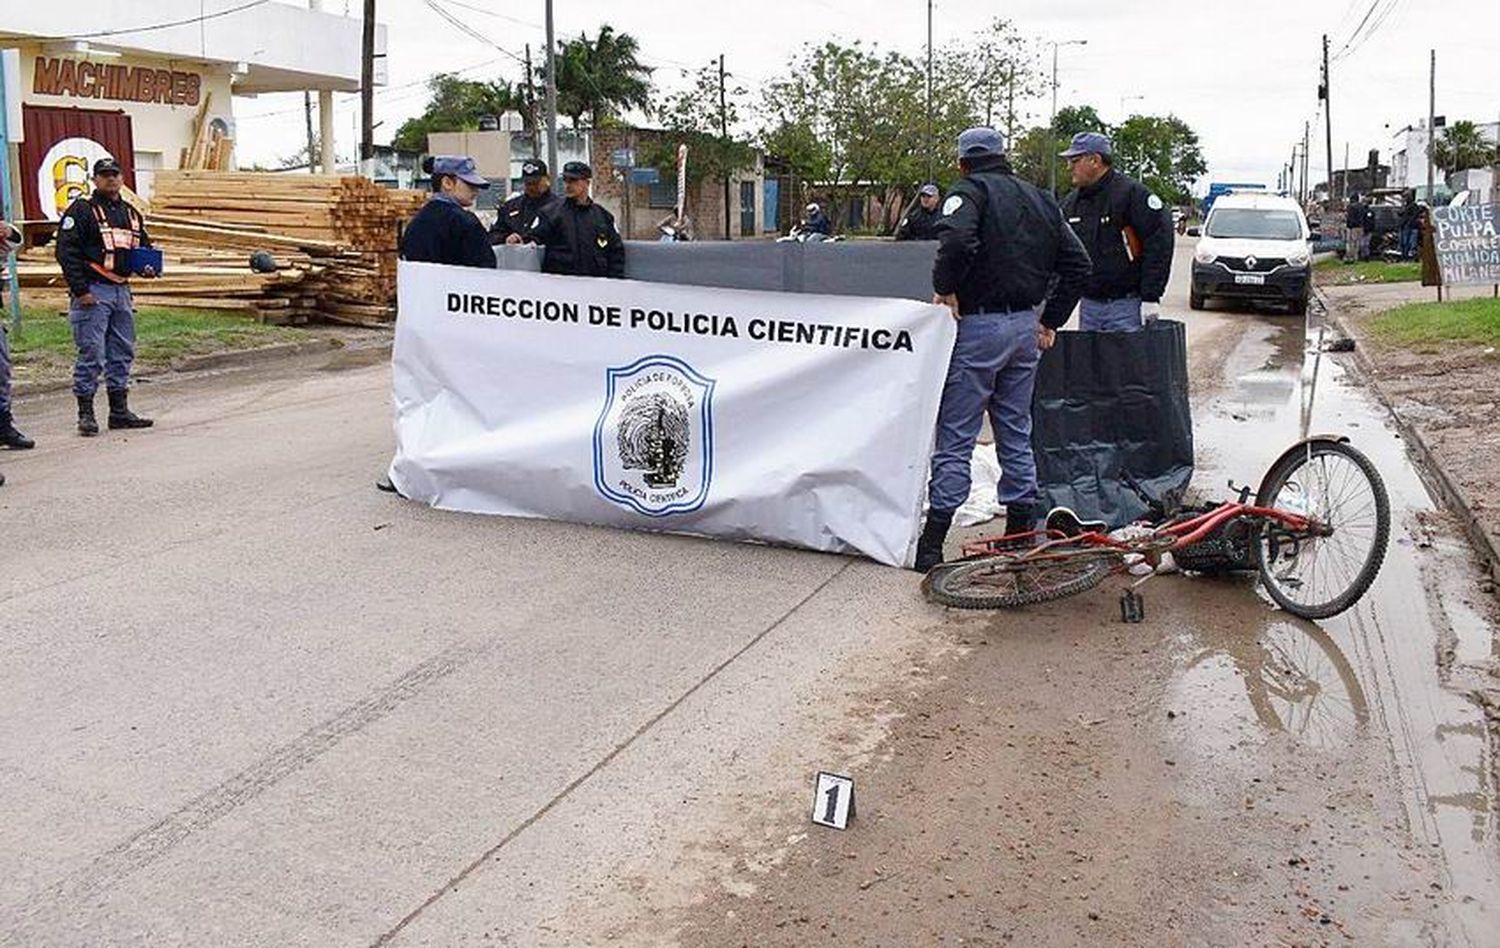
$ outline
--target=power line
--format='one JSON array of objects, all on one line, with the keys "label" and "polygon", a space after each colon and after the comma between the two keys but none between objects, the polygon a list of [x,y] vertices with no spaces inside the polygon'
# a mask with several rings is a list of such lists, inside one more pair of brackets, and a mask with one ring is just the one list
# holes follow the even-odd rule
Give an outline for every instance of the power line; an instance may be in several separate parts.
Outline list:
[{"label": "power line", "polygon": [[434,0],[424,0],[425,4],[447,22],[455,28],[472,38],[503,53],[521,65],[525,66],[525,60],[521,55],[505,48],[483,34],[475,30],[443,8]]},{"label": "power line", "polygon": [[248,0],[238,6],[193,17],[125,29],[106,30],[83,33],[72,34],[53,38],[60,39],[78,40],[150,32],[199,23],[227,16],[269,3],[271,0]]}]

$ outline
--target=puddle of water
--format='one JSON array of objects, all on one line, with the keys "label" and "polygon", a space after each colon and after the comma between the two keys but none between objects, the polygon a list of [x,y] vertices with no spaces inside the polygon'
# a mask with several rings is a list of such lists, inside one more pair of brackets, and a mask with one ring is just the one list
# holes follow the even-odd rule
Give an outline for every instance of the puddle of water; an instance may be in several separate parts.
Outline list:
[{"label": "puddle of water", "polygon": [[1304,430],[1348,435],[1381,471],[1392,501],[1392,540],[1380,575],[1370,593],[1350,612],[1314,625],[1276,613],[1254,637],[1198,642],[1206,655],[1190,662],[1169,690],[1169,700],[1189,703],[1205,715],[1204,735],[1231,734],[1248,728],[1285,733],[1309,746],[1333,750],[1362,739],[1381,740],[1402,791],[1411,834],[1440,854],[1451,896],[1449,936],[1457,943],[1490,944],[1496,930],[1491,903],[1500,884],[1495,787],[1483,714],[1468,698],[1445,687],[1437,655],[1445,643],[1476,661],[1490,655],[1494,630],[1457,595],[1458,570],[1444,569],[1439,549],[1424,549],[1418,515],[1434,505],[1380,406],[1348,381],[1344,367],[1329,356],[1310,353],[1316,337],[1297,320],[1245,316],[1258,322],[1226,361],[1227,386],[1195,410],[1195,435],[1203,450],[1195,484],[1212,497],[1227,496],[1225,481],[1256,486],[1262,473]]}]

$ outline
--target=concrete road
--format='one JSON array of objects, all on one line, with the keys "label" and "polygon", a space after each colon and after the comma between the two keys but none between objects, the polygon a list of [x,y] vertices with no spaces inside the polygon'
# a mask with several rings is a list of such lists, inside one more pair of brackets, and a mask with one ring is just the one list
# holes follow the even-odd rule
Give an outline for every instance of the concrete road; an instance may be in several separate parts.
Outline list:
[{"label": "concrete road", "polygon": [[[864,779],[862,813],[881,806],[882,775],[906,765],[895,736],[988,639],[1027,626],[1025,614],[977,621],[924,603],[914,576],[858,560],[770,548],[429,511],[372,489],[391,452],[387,367],[351,353],[281,367],[142,384],[134,402],[159,420],[154,431],[77,439],[65,397],[21,404],[36,452],[0,455],[0,550],[0,944],[273,945],[699,943],[717,938],[684,935],[723,899],[748,899],[778,869],[787,880],[809,845],[804,811],[814,769],[841,769]],[[1472,609],[1456,622],[1460,591],[1423,591],[1433,575],[1413,543],[1393,548],[1383,595],[1327,629],[1363,662],[1357,739],[1378,763],[1364,819],[1442,857],[1431,875],[1464,895],[1494,884],[1494,795],[1482,715],[1439,679],[1438,640],[1481,655],[1492,630]],[[1189,318],[1205,483],[1220,485],[1227,470],[1251,480],[1295,433],[1303,335],[1284,318],[1215,312]],[[1363,426],[1409,519],[1431,506],[1378,413],[1325,362],[1324,421]],[[1242,688],[1223,660],[1189,666],[1177,648],[1150,655],[1167,700]],[[1036,682],[1007,682],[1039,714],[1066,698]],[[1267,608],[1245,588],[1234,599],[1253,642]],[[1465,935],[1475,917],[1439,908],[1422,925]],[[1245,709],[1205,702],[1254,733],[1272,727]],[[1435,540],[1453,565],[1444,582],[1462,584],[1463,554],[1443,533]],[[1237,756],[1215,739],[1199,765],[1212,772]],[[1141,776],[1170,797],[1172,779]],[[1186,316],[1180,284],[1171,301]]]}]

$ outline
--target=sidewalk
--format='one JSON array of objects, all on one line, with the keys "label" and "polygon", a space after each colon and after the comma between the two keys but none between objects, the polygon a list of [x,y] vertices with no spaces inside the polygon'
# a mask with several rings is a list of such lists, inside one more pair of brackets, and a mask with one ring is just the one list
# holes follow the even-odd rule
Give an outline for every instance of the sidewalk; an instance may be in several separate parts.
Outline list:
[{"label": "sidewalk", "polygon": [[[1447,505],[1452,507],[1493,577],[1500,577],[1500,424],[1500,353],[1495,346],[1451,343],[1438,343],[1403,346],[1378,340],[1369,331],[1370,321],[1379,313],[1413,302],[1436,302],[1436,289],[1409,283],[1399,284],[1319,287],[1333,322],[1356,340],[1356,356],[1376,394],[1388,405],[1415,452],[1424,459]],[[1444,300],[1491,297],[1491,287],[1466,287],[1444,291]]]}]

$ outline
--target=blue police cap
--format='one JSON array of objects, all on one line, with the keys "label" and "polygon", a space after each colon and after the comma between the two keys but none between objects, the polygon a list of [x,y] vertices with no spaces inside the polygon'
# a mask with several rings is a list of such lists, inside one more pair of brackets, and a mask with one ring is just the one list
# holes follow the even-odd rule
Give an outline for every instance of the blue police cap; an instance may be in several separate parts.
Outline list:
[{"label": "blue police cap", "polygon": [[940,191],[937,185],[933,183],[925,183],[919,190],[919,195],[935,197],[940,196]]},{"label": "blue police cap", "polygon": [[489,181],[478,173],[476,165],[472,158],[467,156],[435,156],[432,161],[432,174],[452,176],[473,186],[481,189],[489,187]]},{"label": "blue police cap", "polygon": [[1006,148],[1005,137],[995,129],[987,127],[977,127],[963,131],[959,137],[955,156],[962,158],[972,158],[1004,155]]},{"label": "blue police cap", "polygon": [[1070,146],[1066,151],[1060,153],[1060,157],[1071,158],[1089,154],[1096,154],[1107,157],[1112,156],[1112,143],[1110,138],[1102,133],[1094,132],[1077,133],[1072,139]]}]

